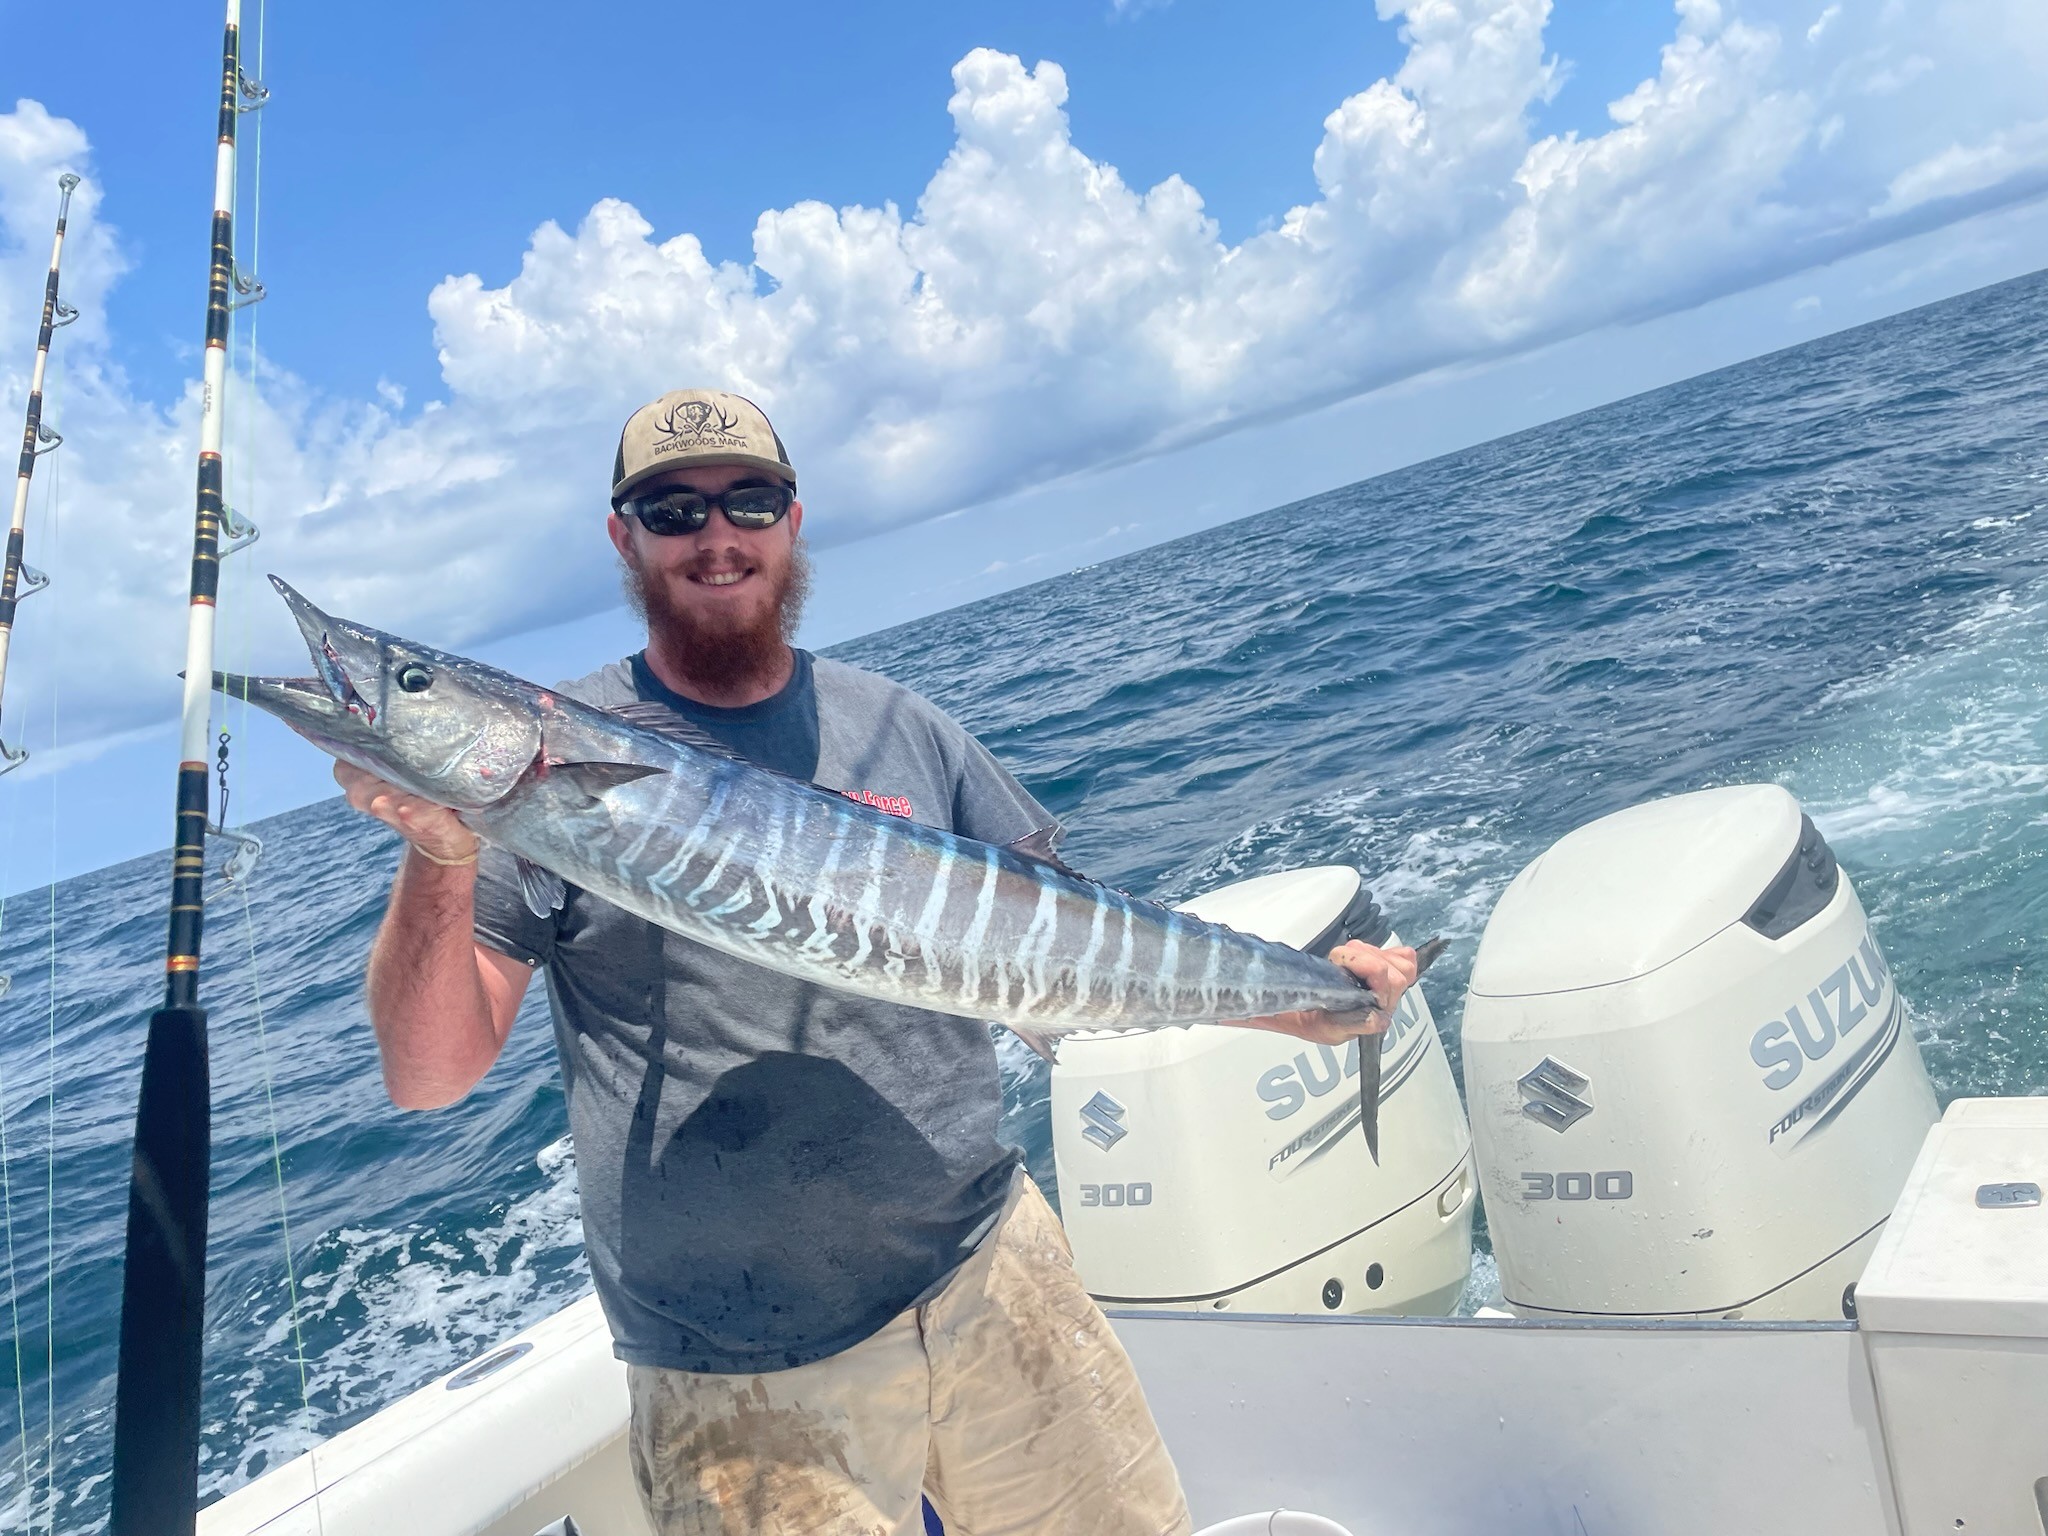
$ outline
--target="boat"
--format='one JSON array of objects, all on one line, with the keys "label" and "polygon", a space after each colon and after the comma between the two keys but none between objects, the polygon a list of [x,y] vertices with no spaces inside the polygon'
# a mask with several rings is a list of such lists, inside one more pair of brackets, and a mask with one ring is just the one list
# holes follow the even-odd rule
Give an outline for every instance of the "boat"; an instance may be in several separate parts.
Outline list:
[{"label": "boat", "polygon": [[[1895,983],[1849,879],[1790,793],[1747,784],[1636,805],[1567,834],[1516,877],[1488,919],[1462,1009],[1470,1147],[1436,1023],[1419,997],[1382,1082],[1384,1164],[1368,1159],[1355,1103],[1314,1139],[1283,1106],[1298,1041],[1215,1027],[1157,1036],[1069,1037],[1052,1076],[1058,1185],[1078,1264],[1132,1358],[1204,1533],[1729,1533],[2036,1536],[2048,1527],[2048,1209],[2048,1097],[1956,1100],[1940,1117]],[[626,1457],[626,1380],[594,1297],[586,1297],[204,1510],[204,1536],[571,1536],[647,1536]],[[1351,870],[1313,869],[1259,877],[1189,905],[1279,939],[1384,923]],[[1469,1232],[1475,1190],[1484,1201],[1501,1283],[1495,1304],[1452,1316],[1446,1257]]]},{"label": "boat", "polygon": [[[2048,1227],[2048,1098],[1961,1099],[1938,1113],[1903,1002],[1850,880],[1791,795],[1771,785],[1731,785],[1639,805],[1568,833],[1504,891],[1482,936],[1459,1018],[1464,1098],[1422,988],[1410,992],[1378,1064],[1382,1157],[1371,1156],[1352,1081],[1372,1078],[1364,1058],[1255,1031],[1070,1036],[1052,1073],[1057,1187],[1080,1269],[1127,1347],[1207,1536],[1474,1532],[2048,1536]],[[130,1208],[112,1480],[115,1536],[387,1536],[647,1536],[626,1453],[627,1382],[594,1297],[582,1299],[195,1514],[207,1153],[206,1018],[197,990],[208,818],[208,684],[219,559],[247,540],[222,499],[220,424],[232,292],[261,294],[233,261],[234,122],[263,98],[239,68],[238,0],[228,0],[166,996],[149,1029]],[[1263,875],[1188,903],[1197,915],[1300,946],[1394,936],[1358,871],[1318,868]],[[1474,1308],[1472,1231],[1482,1207],[1500,1284]]]}]

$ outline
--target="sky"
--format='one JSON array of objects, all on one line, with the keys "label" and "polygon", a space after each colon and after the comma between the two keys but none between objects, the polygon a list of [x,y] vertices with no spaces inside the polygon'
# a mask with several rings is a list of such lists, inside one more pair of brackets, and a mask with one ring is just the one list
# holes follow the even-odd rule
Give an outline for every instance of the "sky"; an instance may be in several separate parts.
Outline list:
[{"label": "sky", "polygon": [[[617,425],[636,404],[684,381],[734,387],[767,407],[797,462],[820,575],[806,641],[829,643],[2048,263],[2048,34],[2033,0],[1754,3],[1489,0],[836,5],[770,2],[727,13],[626,3],[575,16],[539,7],[248,4],[245,64],[273,93],[243,124],[239,254],[270,295],[239,314],[229,409],[229,500],[263,527],[262,543],[228,563],[221,659],[254,670],[304,666],[261,572],[275,569],[330,610],[552,678],[632,646],[600,517]],[[56,583],[21,609],[0,731],[35,754],[0,786],[0,891],[164,845],[189,529],[219,24],[213,5],[111,0],[67,46],[0,56],[0,400],[23,400],[60,170],[80,173],[63,280],[81,320],[58,335],[46,412],[67,443],[39,466],[27,553]],[[241,807],[272,811],[328,792],[317,759],[254,729]]]}]

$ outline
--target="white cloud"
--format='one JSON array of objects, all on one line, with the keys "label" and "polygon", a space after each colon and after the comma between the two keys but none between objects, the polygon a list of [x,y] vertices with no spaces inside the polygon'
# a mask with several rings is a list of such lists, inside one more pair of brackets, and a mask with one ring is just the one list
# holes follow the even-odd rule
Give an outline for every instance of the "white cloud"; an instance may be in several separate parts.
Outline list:
[{"label": "white cloud", "polygon": [[[769,408],[799,461],[815,537],[849,539],[1449,366],[1684,307],[2048,188],[2048,46],[2031,0],[1905,0],[1875,9],[1681,1],[1670,42],[1597,133],[1539,136],[1533,126],[1567,65],[1545,53],[1546,0],[1379,0],[1408,48],[1400,70],[1332,106],[1312,162],[1319,196],[1231,246],[1180,177],[1138,190],[1070,138],[1063,70],[977,49],[954,68],[954,146],[911,210],[802,203],[759,216],[750,265],[711,262],[694,234],[656,230],[628,203],[602,198],[573,230],[541,225],[508,283],[451,277],[427,296],[447,397],[410,410],[401,392],[337,401],[289,374],[267,376],[261,404],[236,395],[239,441],[253,443],[266,529],[260,557],[334,608],[458,647],[615,602],[609,547],[595,533],[613,434],[627,409],[680,381],[717,381]],[[113,730],[166,707],[189,505],[196,392],[164,407],[138,400],[107,361],[95,303],[120,274],[120,246],[92,179],[80,190],[65,289],[90,315],[61,342],[66,505],[93,507],[91,550],[74,538],[44,621],[98,665],[68,675],[79,720]],[[26,335],[58,166],[90,168],[84,133],[27,102],[0,119],[0,337]],[[263,633],[283,633],[261,598]]]},{"label": "white cloud", "polygon": [[2048,119],[1993,133],[1979,142],[1952,144],[1905,169],[1888,184],[1885,197],[1874,212],[1880,217],[1899,214],[1941,198],[1957,198],[1996,189],[2007,182],[2031,177],[2039,182],[2048,163]]}]

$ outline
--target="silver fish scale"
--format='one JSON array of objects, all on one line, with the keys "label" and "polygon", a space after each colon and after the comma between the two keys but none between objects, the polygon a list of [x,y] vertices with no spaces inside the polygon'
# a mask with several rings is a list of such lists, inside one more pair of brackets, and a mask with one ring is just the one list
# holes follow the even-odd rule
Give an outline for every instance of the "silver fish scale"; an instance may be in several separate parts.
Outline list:
[{"label": "silver fish scale", "polygon": [[1086,1029],[1158,1027],[1310,1009],[1355,1015],[1369,997],[1335,965],[1070,877],[1019,855],[918,824],[605,717],[620,759],[667,770],[592,795],[571,774],[534,775],[496,806],[465,818],[493,841],[628,911],[725,953],[832,987],[902,1004],[1060,1033]]}]

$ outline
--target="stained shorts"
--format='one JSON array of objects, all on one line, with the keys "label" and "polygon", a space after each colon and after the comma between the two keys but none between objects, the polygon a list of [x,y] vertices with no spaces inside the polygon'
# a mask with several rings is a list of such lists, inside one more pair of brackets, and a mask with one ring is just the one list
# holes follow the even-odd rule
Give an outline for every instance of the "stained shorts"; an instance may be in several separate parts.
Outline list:
[{"label": "stained shorts", "polygon": [[928,1495],[951,1536],[1186,1536],[1192,1526],[1181,1488],[1126,1354],[1074,1269],[1066,1235],[1035,1185],[1020,1175],[997,1226],[937,1296],[898,1315],[876,1335],[826,1360],[782,1372],[725,1376],[631,1366],[631,1458],[641,1497],[657,1536],[912,1536],[921,1531],[920,1492]]}]

